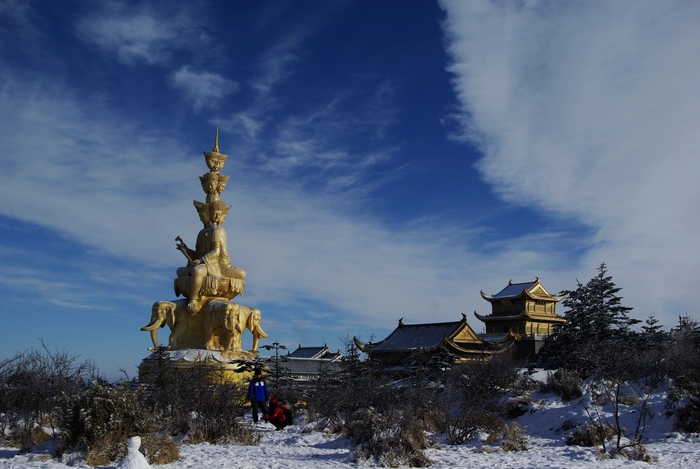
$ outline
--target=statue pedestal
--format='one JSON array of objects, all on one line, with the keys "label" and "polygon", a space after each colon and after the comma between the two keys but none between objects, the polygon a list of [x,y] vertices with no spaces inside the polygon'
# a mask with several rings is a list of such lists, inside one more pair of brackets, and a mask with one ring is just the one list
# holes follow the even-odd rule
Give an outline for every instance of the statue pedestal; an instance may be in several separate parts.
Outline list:
[{"label": "statue pedestal", "polygon": [[[232,383],[250,379],[250,373],[240,371],[242,367],[239,363],[230,363],[230,359],[224,359],[219,351],[213,351],[190,348],[181,349],[154,353],[143,359],[139,367],[139,382],[147,384],[155,383],[163,377],[191,370],[198,369],[207,374],[207,378],[212,384],[216,384],[225,382]],[[239,352],[238,359],[252,359],[258,354],[251,352]]]}]

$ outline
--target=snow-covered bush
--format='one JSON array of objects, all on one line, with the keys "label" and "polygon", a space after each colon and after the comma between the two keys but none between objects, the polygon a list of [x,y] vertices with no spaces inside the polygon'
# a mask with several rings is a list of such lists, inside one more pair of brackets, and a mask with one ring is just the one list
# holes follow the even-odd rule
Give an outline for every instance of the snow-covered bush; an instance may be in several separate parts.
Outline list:
[{"label": "snow-covered bush", "polygon": [[700,396],[686,396],[681,400],[680,405],[677,406],[674,413],[675,418],[674,423],[674,427],[678,430],[693,433],[700,433]]},{"label": "snow-covered bush", "polygon": [[572,401],[581,397],[583,393],[579,385],[580,379],[579,375],[576,372],[563,369],[555,372],[547,371],[546,380],[542,384],[540,388],[541,392],[553,392],[560,396],[565,401]]},{"label": "snow-covered bush", "polygon": [[398,398],[398,389],[391,386],[392,378],[378,366],[368,360],[364,361],[360,359],[360,353],[352,341],[346,341],[346,352],[338,372],[322,372],[313,387],[308,393],[307,406],[309,414],[325,419],[330,430],[336,432],[344,432],[347,425],[351,425],[356,418],[362,418],[364,411],[371,408],[382,409]]},{"label": "snow-covered bush", "polygon": [[87,452],[86,462],[91,465],[106,465],[113,461],[123,458],[126,453],[126,444],[129,437],[137,435],[147,435],[157,430],[154,415],[146,409],[128,383],[113,385],[100,378],[87,383],[80,391],[61,397],[55,410],[58,427],[60,429],[59,440],[64,449],[81,449]]},{"label": "snow-covered bush", "polygon": [[432,463],[425,455],[423,450],[436,445],[434,441],[426,435],[421,421],[394,408],[381,413],[374,409],[367,409],[361,412],[346,429],[348,435],[357,446],[355,457],[359,460],[375,460],[379,465],[393,467],[403,466],[416,467],[423,467]]},{"label": "snow-covered bush", "polygon": [[510,426],[504,425],[500,441],[500,448],[504,451],[527,451],[529,448],[529,439],[521,427],[516,422],[512,422]]},{"label": "snow-covered bush", "polygon": [[518,369],[515,362],[506,355],[498,355],[487,361],[462,363],[454,366],[446,373],[444,389],[438,396],[435,413],[440,429],[447,437],[449,444],[457,445],[471,439],[481,432],[498,432],[504,425],[505,408],[498,400],[519,378]]},{"label": "snow-covered bush", "polygon": [[223,368],[210,364],[202,363],[186,369],[177,368],[168,358],[164,358],[157,363],[153,382],[143,387],[143,404],[159,417],[161,427],[168,429],[171,433],[186,436],[188,442],[255,444],[259,443],[259,437],[249,428],[240,424],[239,419],[248,409],[246,382],[231,382]]},{"label": "snow-covered bush", "polygon": [[30,349],[0,362],[0,434],[7,444],[29,449],[33,444],[41,444],[47,436],[41,427],[54,428],[55,423],[52,418],[52,412],[60,396],[74,393],[84,378],[96,374],[94,364],[88,361],[78,362],[79,357],[60,351],[51,351],[42,340],[40,350]]},{"label": "snow-covered bush", "polygon": [[340,371],[335,373],[324,373],[309,392],[306,402],[308,409],[308,417],[324,422],[327,429],[347,435],[358,446],[354,456],[359,460],[370,459],[379,465],[395,467],[401,464],[419,468],[430,463],[422,451],[435,443],[425,433],[426,428],[433,427],[433,404],[438,390],[413,367],[401,378],[369,360],[360,360],[360,354],[352,341],[347,341],[346,354]]},{"label": "snow-covered bush", "polygon": [[595,424],[587,424],[582,428],[578,425],[573,432],[567,435],[566,442],[567,445],[575,445],[589,447],[599,446],[616,435],[616,430],[613,425],[605,423],[599,423]]}]

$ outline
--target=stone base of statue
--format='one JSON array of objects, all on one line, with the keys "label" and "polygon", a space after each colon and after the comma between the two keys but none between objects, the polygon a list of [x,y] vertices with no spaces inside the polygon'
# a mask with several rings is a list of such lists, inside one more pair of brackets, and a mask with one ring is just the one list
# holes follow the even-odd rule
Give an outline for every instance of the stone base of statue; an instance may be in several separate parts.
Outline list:
[{"label": "stone base of statue", "polygon": [[[250,378],[249,373],[242,372],[242,366],[238,363],[232,363],[230,359],[222,357],[221,352],[190,348],[184,348],[177,350],[158,350],[142,360],[138,367],[139,373],[139,382],[146,384],[158,383],[165,378],[169,379],[181,372],[196,370],[204,376],[210,383],[215,384],[241,382]],[[240,359],[253,359],[256,354],[249,352],[242,352]]]}]

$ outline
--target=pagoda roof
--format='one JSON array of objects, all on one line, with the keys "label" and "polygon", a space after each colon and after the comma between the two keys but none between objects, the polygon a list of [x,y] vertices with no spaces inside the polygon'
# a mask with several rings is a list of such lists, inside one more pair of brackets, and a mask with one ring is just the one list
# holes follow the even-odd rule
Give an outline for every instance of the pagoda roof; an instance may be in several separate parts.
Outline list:
[{"label": "pagoda roof", "polygon": [[403,323],[401,319],[397,328],[384,340],[371,344],[367,344],[373,352],[394,351],[401,351],[426,348],[432,349],[440,346],[444,338],[455,335],[461,328],[462,324],[466,324],[466,318],[461,321],[439,323],[417,324],[408,325]]},{"label": "pagoda roof", "polygon": [[[339,371],[340,367],[340,362],[326,359],[308,358],[300,358],[287,357],[279,360],[279,365],[281,369],[285,369],[294,374],[304,374],[302,373],[312,374],[327,371]],[[272,372],[275,367],[275,360],[273,356],[268,359],[268,366]]]},{"label": "pagoda roof", "polygon": [[478,314],[475,310],[474,315],[483,322],[496,321],[513,320],[530,319],[534,321],[560,323],[566,322],[566,319],[556,314],[539,314],[523,310],[522,312],[510,315],[493,315],[493,314],[485,316]]},{"label": "pagoda roof", "polygon": [[286,356],[292,358],[314,359],[337,360],[343,356],[340,352],[333,353],[325,343],[323,346],[309,347],[302,347],[300,344],[297,349]]},{"label": "pagoda roof", "polygon": [[[458,355],[488,354],[499,353],[520,338],[511,334],[496,343],[492,341],[486,342],[479,337],[467,323],[464,313],[461,321],[437,323],[415,324],[404,324],[401,319],[397,328],[384,340],[374,343],[364,344],[355,338],[355,342],[362,351],[369,353],[409,352],[419,349],[435,350],[442,347]],[[498,345],[497,349],[493,349],[492,345]]]},{"label": "pagoda roof", "polygon": [[522,298],[529,298],[537,300],[552,301],[558,302],[564,299],[567,295],[555,296],[548,292],[540,282],[538,276],[534,281],[519,283],[513,283],[511,279],[508,285],[498,293],[494,295],[488,295],[481,291],[481,296],[486,300],[490,302],[505,300],[510,300]]}]

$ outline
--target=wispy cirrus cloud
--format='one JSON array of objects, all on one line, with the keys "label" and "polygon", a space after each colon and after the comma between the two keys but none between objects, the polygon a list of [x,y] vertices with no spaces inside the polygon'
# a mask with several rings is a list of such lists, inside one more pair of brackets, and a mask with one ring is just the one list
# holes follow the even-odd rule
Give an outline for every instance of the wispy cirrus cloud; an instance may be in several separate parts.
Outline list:
[{"label": "wispy cirrus cloud", "polygon": [[272,92],[276,85],[283,82],[290,77],[293,72],[292,68],[294,64],[299,62],[302,53],[300,47],[302,40],[305,35],[297,31],[275,45],[261,58],[258,65],[259,71],[256,78],[251,83],[251,88],[257,91],[260,95],[265,96]]},{"label": "wispy cirrus cloud", "polygon": [[31,19],[32,15],[32,7],[29,1],[17,0],[2,0],[0,3],[0,18],[3,16],[23,27],[31,27],[32,21]]},{"label": "wispy cirrus cloud", "polygon": [[182,92],[187,100],[191,102],[196,112],[204,108],[215,108],[220,107],[221,101],[229,95],[238,91],[239,85],[236,81],[228,79],[219,74],[206,71],[192,71],[189,66],[183,66],[170,76],[170,80],[171,86]]},{"label": "wispy cirrus cloud", "polygon": [[193,18],[197,17],[186,7],[174,7],[156,11],[151,5],[133,6],[118,2],[107,4],[101,11],[88,15],[77,23],[77,34],[82,40],[96,45],[105,51],[114,54],[118,61],[127,65],[142,63],[150,65],[169,63],[174,52],[178,50],[192,50],[209,42],[209,38]]}]

